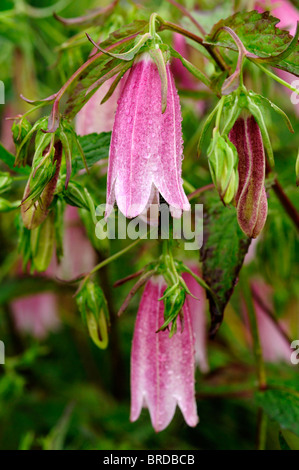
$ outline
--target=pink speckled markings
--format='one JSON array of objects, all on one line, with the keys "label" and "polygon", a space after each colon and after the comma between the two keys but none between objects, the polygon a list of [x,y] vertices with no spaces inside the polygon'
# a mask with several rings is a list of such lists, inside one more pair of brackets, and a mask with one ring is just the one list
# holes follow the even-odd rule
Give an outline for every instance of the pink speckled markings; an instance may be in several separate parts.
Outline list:
[{"label": "pink speckled markings", "polygon": [[171,207],[173,216],[180,217],[182,210],[189,210],[190,206],[182,186],[181,172],[183,147],[181,123],[182,119],[179,99],[169,64],[166,65],[168,82],[167,109],[163,115],[161,111],[161,83],[157,67],[148,54],[143,54],[140,59],[131,69],[119,100],[112,135],[110,151],[107,185],[107,205],[106,218],[111,213],[115,199],[121,212],[127,217],[132,218],[138,216],[151,202],[157,190]]},{"label": "pink speckled markings", "polygon": [[168,331],[155,332],[164,322],[164,306],[163,301],[159,301],[166,287],[163,277],[154,277],[147,282],[139,307],[134,334],[131,358],[131,421],[137,420],[143,407],[148,407],[151,418],[152,424],[156,432],[162,431],[169,425],[175,413],[176,405],[180,407],[186,423],[190,426],[195,426],[198,422],[194,387],[195,383],[194,378],[195,367],[194,350],[194,340],[188,303],[186,301],[183,308],[184,318],[184,329],[181,334],[180,322],[178,318],[178,332],[170,339]]}]

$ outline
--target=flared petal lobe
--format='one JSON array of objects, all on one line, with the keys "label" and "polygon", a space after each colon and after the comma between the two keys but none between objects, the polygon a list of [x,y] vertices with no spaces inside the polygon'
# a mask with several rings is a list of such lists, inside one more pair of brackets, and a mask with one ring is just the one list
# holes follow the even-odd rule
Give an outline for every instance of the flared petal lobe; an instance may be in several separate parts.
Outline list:
[{"label": "flared petal lobe", "polygon": [[[182,155],[181,113],[179,99],[169,65],[167,65],[168,90],[167,99],[167,109],[163,115],[161,111],[161,83],[157,66],[146,53],[131,69],[119,100],[113,130],[110,151],[107,185],[107,205],[112,207],[115,201],[123,214],[127,217],[136,217],[145,209],[152,193],[152,186],[156,187],[166,201],[176,209],[189,210],[190,206],[182,187],[181,173]],[[106,215],[110,212],[108,207]]]},{"label": "flared petal lobe", "polygon": [[244,233],[249,237],[256,238],[264,227],[267,215],[267,198],[265,188],[265,155],[261,133],[258,125],[252,115],[246,119],[239,118],[234,125],[229,135],[230,140],[235,146],[237,150],[239,159],[238,169],[239,177],[239,184],[236,197],[237,205],[237,215],[239,224]]},{"label": "flared petal lobe", "polygon": [[184,305],[184,331],[180,333],[180,320],[178,320],[178,333],[169,339],[169,331],[156,332],[164,321],[163,313],[164,309],[163,301],[159,301],[166,287],[163,277],[156,277],[147,282],[138,311],[133,339],[131,359],[131,421],[137,420],[143,407],[148,407],[154,429],[158,432],[166,428],[173,418],[177,403],[180,408],[187,424],[191,426],[196,426],[198,420],[194,390],[194,341],[188,304]]}]

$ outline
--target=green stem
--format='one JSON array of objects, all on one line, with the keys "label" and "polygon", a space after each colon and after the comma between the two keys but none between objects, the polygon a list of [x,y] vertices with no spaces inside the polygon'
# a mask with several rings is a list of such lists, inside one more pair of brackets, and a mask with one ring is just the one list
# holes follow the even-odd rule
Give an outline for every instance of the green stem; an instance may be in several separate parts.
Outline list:
[{"label": "green stem", "polygon": [[141,243],[139,242],[145,238],[139,238],[131,244],[126,247],[120,251],[118,252],[101,262],[92,269],[88,275],[88,277],[96,272],[105,266],[114,261],[133,248],[138,244]]},{"label": "green stem", "polygon": [[265,450],[266,446],[267,428],[267,420],[268,422],[267,416],[262,408],[258,408],[258,418],[257,437],[257,441],[256,446],[257,450]]},{"label": "green stem", "polygon": [[249,281],[245,276],[243,271],[243,276],[241,276],[241,281],[242,291],[244,298],[249,319],[251,332],[253,341],[253,348],[255,359],[257,376],[260,390],[265,390],[267,387],[265,367],[263,359],[262,351],[259,334],[256,313],[254,305],[252,298],[252,294]]},{"label": "green stem", "polygon": [[183,186],[188,192],[192,193],[196,190],[195,187],[186,180],[183,180]]},{"label": "green stem", "polygon": [[252,62],[257,66],[264,72],[269,76],[292,91],[299,95],[299,90],[294,87],[290,84],[276,75],[268,69],[254,60],[255,59],[251,59]]},{"label": "green stem", "polygon": [[[253,340],[253,349],[255,358],[257,375],[259,386],[259,390],[262,391],[267,388],[266,374],[259,334],[256,313],[253,301],[252,291],[250,287],[249,280],[245,277],[243,272],[241,279],[241,285],[244,298],[249,319],[251,332]],[[264,450],[266,445],[267,427],[267,418],[262,408],[258,408],[257,435],[257,445],[256,443],[257,450]]]},{"label": "green stem", "polygon": [[157,13],[153,13],[150,18],[149,25],[149,32],[152,38],[154,39],[156,35],[156,23],[158,15]]},{"label": "green stem", "polygon": [[185,29],[180,26],[170,22],[163,20],[159,15],[158,19],[161,24],[160,31],[167,30],[173,31],[185,36],[203,46],[207,51],[221,70],[227,70],[227,66],[225,62],[222,57],[214,50],[212,46],[204,43],[201,37]]},{"label": "green stem", "polygon": [[191,193],[187,196],[189,201],[193,199],[199,195],[203,192],[207,191],[208,190],[214,189],[215,187],[213,183],[207,185],[197,189]]}]

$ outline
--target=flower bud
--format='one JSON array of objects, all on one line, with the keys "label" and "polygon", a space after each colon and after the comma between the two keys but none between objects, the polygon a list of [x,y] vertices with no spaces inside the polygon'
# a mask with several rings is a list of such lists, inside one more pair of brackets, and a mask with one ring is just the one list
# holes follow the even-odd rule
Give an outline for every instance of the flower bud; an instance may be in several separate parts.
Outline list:
[{"label": "flower bud", "polygon": [[239,118],[234,125],[229,135],[230,140],[235,146],[237,150],[239,158],[238,170],[239,176],[239,183],[236,197],[237,205],[237,215],[239,224],[244,233],[249,237],[256,238],[264,227],[267,215],[267,198],[265,188],[265,156],[263,142],[259,126],[252,115],[246,119]]},{"label": "flower bud", "polygon": [[55,152],[53,165],[42,167],[39,172],[35,175],[32,173],[25,188],[21,211],[24,226],[30,230],[39,226],[47,217],[50,206],[53,200],[59,175],[62,156],[62,147],[61,142],[57,142],[55,146]]},{"label": "flower bud", "polygon": [[180,314],[185,301],[186,295],[186,291],[182,287],[178,285],[177,287],[173,286],[167,287],[164,293],[162,298],[164,301],[165,310],[164,311],[164,315],[165,323],[156,331],[163,331],[167,328],[170,323],[172,323],[170,331],[169,337],[171,337],[176,333],[177,329],[177,319]]},{"label": "flower bud", "polygon": [[218,133],[217,131],[214,136],[208,151],[209,164],[213,181],[218,191],[221,198],[225,204],[229,204],[232,200],[236,192],[238,183],[237,169],[238,159],[238,155],[235,147],[227,140]]},{"label": "flower bud", "polygon": [[[13,142],[14,140],[16,151],[16,155],[15,166],[25,166],[27,161],[28,152],[28,148],[30,143],[30,138],[24,140],[28,135],[32,129],[32,125],[26,118],[22,118],[20,122],[14,122],[12,126]],[[25,144],[22,142],[25,141]]]},{"label": "flower bud", "polygon": [[109,315],[105,298],[101,288],[92,282],[88,282],[79,293],[76,298],[77,304],[83,320],[88,329],[90,337],[99,349],[106,349],[108,345],[108,337]]},{"label": "flower bud", "polygon": [[30,247],[31,251],[32,267],[39,272],[46,271],[52,259],[53,250],[54,248],[55,238],[54,215],[51,213],[42,224],[37,227],[30,232]]}]

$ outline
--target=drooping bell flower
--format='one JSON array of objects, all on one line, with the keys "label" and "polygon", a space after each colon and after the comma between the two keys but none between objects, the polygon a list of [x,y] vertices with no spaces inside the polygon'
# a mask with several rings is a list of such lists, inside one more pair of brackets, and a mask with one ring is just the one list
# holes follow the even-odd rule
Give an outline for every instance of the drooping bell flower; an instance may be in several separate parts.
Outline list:
[{"label": "drooping bell flower", "polygon": [[101,103],[103,99],[108,92],[113,82],[114,78],[113,76],[112,78],[105,81],[92,97],[89,100],[78,113],[76,119],[76,133],[83,136],[88,134],[95,133],[109,132],[112,131],[118,99],[120,94],[121,86],[119,84],[110,98],[102,104]]},{"label": "drooping bell flower", "polygon": [[190,426],[195,426],[198,422],[194,388],[194,374],[195,370],[194,349],[194,337],[188,302],[183,307],[184,318],[184,328],[181,333],[181,322],[178,317],[178,332],[170,338],[168,330],[157,332],[159,328],[164,322],[164,302],[160,300],[167,286],[162,276],[150,278],[144,289],[137,316],[132,346],[131,361],[131,421],[137,420],[143,407],[148,407],[154,429],[158,432],[166,428],[172,420],[177,404],[181,410],[186,422]]},{"label": "drooping bell flower", "polygon": [[162,113],[162,88],[158,67],[149,54],[145,52],[132,67],[129,74],[119,99],[113,129],[110,150],[107,184],[107,204],[106,217],[111,213],[115,199],[120,210],[126,217],[133,218],[140,214],[149,206],[157,191],[162,195],[164,199],[171,207],[173,216],[181,216],[181,210],[189,210],[190,206],[182,186],[181,172],[183,147],[181,123],[182,119],[179,99],[169,64],[166,64],[167,86],[167,94],[166,111]]},{"label": "drooping bell flower", "polygon": [[253,116],[246,118],[240,118],[237,120],[229,134],[229,138],[236,148],[238,153],[239,161],[238,165],[239,183],[236,198],[238,223],[245,234],[249,237],[256,238],[264,227],[267,215],[267,198],[265,188],[265,155],[262,137],[259,127]]},{"label": "drooping bell flower", "polygon": [[38,339],[43,339],[51,332],[56,332],[60,325],[60,321],[57,314],[58,304],[56,296],[52,293],[43,293],[34,295],[17,299],[11,302],[10,306],[16,329],[23,334],[28,334]]}]

